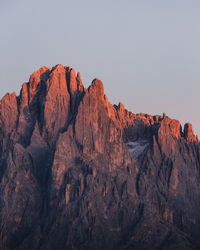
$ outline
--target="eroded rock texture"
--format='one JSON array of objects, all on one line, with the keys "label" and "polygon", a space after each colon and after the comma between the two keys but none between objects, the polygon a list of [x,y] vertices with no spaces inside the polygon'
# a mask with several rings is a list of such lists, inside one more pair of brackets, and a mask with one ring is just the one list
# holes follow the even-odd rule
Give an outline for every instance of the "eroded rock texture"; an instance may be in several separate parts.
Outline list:
[{"label": "eroded rock texture", "polygon": [[185,124],[183,131],[179,121],[171,119],[164,114],[160,116],[152,116],[145,114],[134,114],[127,111],[121,102],[118,106],[110,104],[104,93],[104,88],[101,80],[95,79],[88,89],[84,88],[79,74],[69,67],[58,65],[52,68],[43,67],[31,75],[29,83],[24,83],[19,98],[14,94],[7,94],[0,102],[0,249],[39,249],[128,249],[200,249],[200,144],[198,138],[194,135],[191,124]]}]

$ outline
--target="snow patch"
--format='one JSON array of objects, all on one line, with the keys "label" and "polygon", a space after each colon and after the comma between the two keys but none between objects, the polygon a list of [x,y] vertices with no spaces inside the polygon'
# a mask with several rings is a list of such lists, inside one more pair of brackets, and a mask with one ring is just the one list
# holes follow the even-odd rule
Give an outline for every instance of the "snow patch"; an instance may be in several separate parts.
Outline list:
[{"label": "snow patch", "polygon": [[132,142],[130,141],[125,144],[128,146],[130,154],[132,158],[136,158],[141,154],[142,154],[144,150],[148,147],[149,143],[145,140],[139,140]]}]

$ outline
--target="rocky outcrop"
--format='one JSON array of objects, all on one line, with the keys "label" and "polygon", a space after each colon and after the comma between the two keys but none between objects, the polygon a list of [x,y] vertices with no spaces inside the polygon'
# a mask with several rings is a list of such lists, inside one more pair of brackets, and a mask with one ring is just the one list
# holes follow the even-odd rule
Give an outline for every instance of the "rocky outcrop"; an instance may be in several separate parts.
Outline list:
[{"label": "rocky outcrop", "polygon": [[187,141],[191,141],[193,142],[198,141],[198,137],[194,135],[193,129],[192,128],[192,124],[188,123],[187,122],[184,126],[184,137]]},{"label": "rocky outcrop", "polygon": [[146,114],[135,114],[127,111],[121,102],[118,106],[110,104],[104,92],[103,83],[96,78],[89,88],[85,89],[82,83],[80,73],[76,75],[74,69],[60,65],[51,68],[43,67],[32,74],[28,82],[22,85],[20,96],[7,94],[0,102],[0,226],[1,230],[0,249],[184,249],[200,249],[199,239],[200,225],[199,216],[200,198],[200,144],[198,138],[194,135],[191,124],[185,124],[183,131],[180,122],[169,118],[166,114],[153,116]]}]

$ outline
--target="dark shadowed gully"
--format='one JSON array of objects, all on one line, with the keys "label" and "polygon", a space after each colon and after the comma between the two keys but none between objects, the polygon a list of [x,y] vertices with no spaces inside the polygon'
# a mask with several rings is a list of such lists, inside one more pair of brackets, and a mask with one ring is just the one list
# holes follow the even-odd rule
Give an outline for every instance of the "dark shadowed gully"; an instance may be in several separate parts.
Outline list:
[{"label": "dark shadowed gully", "polygon": [[182,129],[179,121],[171,119],[164,114],[152,116],[145,114],[134,114],[127,111],[121,102],[117,107],[110,104],[104,93],[104,88],[101,80],[95,79],[88,89],[84,88],[79,72],[77,76],[72,68],[58,65],[52,68],[43,67],[31,75],[29,82],[23,84],[20,95],[16,97],[15,93],[6,95],[0,102],[0,249],[7,250],[19,249],[42,250],[61,249],[114,249],[200,249],[200,142],[193,132],[191,124],[186,124]]}]

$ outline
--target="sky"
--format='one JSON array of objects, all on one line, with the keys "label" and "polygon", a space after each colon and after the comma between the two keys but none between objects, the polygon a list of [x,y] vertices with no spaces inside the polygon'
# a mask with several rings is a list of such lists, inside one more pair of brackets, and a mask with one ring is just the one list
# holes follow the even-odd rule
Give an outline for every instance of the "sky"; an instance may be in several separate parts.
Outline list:
[{"label": "sky", "polygon": [[36,0],[32,1],[22,0],[0,0],[0,99],[8,92],[15,91],[18,95],[22,84],[28,81],[31,74],[42,66],[53,66],[57,64],[61,64],[73,67],[76,72],[80,71],[84,85],[88,87],[94,78],[100,78],[103,82],[106,95],[112,104],[117,104],[121,101],[130,112],[137,113],[161,114],[164,112],[172,118],[180,120],[183,125],[186,121],[192,123],[195,133],[200,136],[200,96],[200,0],[195,0],[103,0],[99,1],[95,0],[74,1],[62,0]]}]

